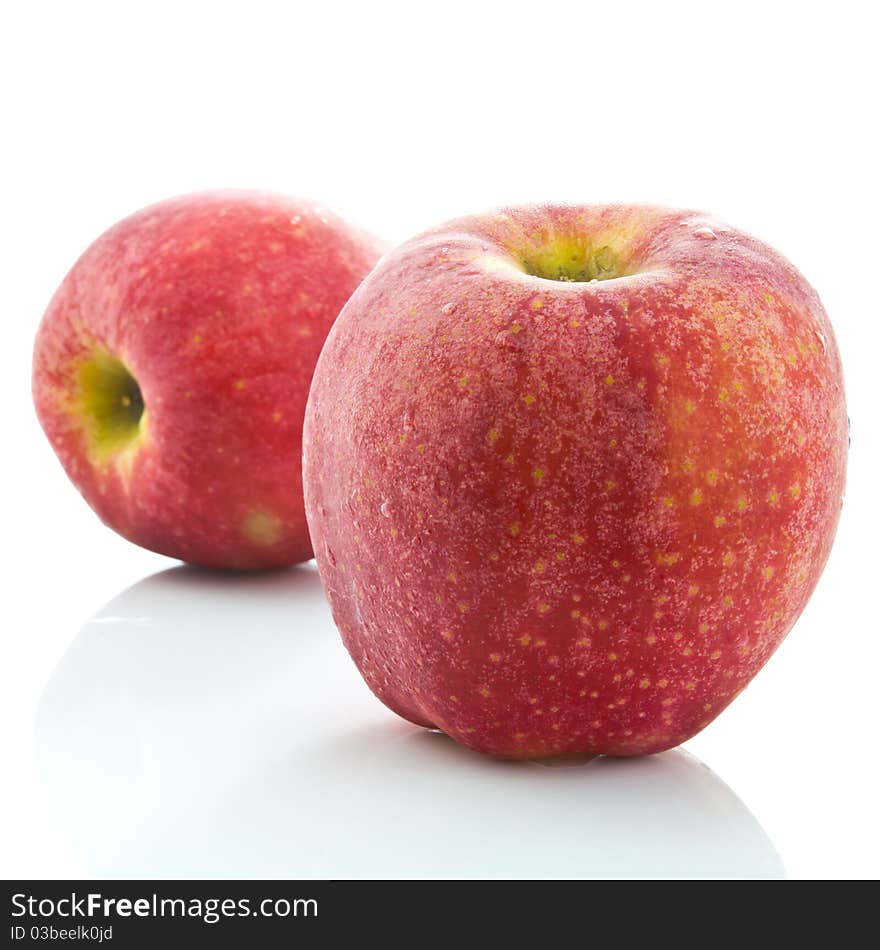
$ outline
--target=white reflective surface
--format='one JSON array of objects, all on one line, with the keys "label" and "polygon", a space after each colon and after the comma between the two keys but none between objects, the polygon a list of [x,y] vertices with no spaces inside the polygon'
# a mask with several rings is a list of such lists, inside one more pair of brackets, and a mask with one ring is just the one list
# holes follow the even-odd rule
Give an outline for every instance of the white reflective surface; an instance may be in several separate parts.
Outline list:
[{"label": "white reflective surface", "polygon": [[124,591],[86,623],[51,676],[36,710],[39,768],[85,874],[93,876],[424,877],[782,877],[783,863],[745,804],[706,766],[683,750],[635,760],[596,760],[575,766],[503,763],[484,758],[398,719],[369,694],[344,649],[333,625],[313,566],[266,576],[215,575],[181,567],[155,574]]},{"label": "white reflective surface", "polygon": [[[250,186],[314,198],[396,243],[452,217],[522,201],[644,201],[705,210],[777,246],[815,286],[831,318],[843,358],[853,439],[841,529],[823,578],[791,635],[744,693],[686,748],[717,769],[765,827],[792,878],[880,878],[878,703],[880,685],[878,355],[880,351],[876,97],[876,5],[793,5],[741,0],[733,18],[718,4],[636,2],[596,40],[595,9],[575,0],[554,5],[554,16],[499,16],[498,4],[414,5],[404,21],[392,4],[248,4],[213,4],[210,43],[199,4],[153,3],[146,18],[137,5],[105,2],[54,4],[49,29],[44,4],[8,4],[0,71],[8,89],[2,188],[3,342],[0,352],[2,547],[0,551],[0,877],[77,877],[100,871],[186,868],[218,873],[383,870],[402,875],[432,860],[437,872],[474,873],[506,860],[506,873],[599,871],[617,856],[634,875],[683,867],[708,874],[707,862],[755,840],[731,794],[674,756],[637,763],[601,763],[570,771],[492,765],[413,731],[372,700],[340,645],[313,582],[287,597],[280,579],[239,583],[200,599],[216,582],[155,582],[109,609],[153,623],[83,625],[103,603],[171,562],[127,543],[100,524],[65,477],[35,419],[29,391],[33,338],[49,298],[79,253],[114,221],[151,202],[204,187]],[[695,822],[726,800],[734,817]],[[547,76],[558,91],[587,89],[587,97],[548,95]],[[465,829],[478,822],[492,845]]]}]

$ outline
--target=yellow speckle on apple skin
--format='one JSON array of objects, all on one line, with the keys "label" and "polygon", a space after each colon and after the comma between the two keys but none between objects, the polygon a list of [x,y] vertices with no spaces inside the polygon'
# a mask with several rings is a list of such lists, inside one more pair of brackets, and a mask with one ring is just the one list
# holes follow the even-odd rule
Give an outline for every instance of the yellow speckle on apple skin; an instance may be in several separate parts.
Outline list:
[{"label": "yellow speckle on apple skin", "polygon": [[243,520],[242,529],[244,536],[253,543],[268,546],[276,543],[282,538],[282,521],[275,515],[264,510],[257,509],[248,513]]}]

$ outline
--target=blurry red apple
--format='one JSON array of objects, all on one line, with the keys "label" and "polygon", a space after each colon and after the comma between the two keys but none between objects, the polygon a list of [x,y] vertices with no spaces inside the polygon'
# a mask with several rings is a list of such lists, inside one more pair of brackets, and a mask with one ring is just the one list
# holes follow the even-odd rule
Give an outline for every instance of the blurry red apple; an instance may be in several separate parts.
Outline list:
[{"label": "blurry red apple", "polygon": [[761,242],[699,214],[652,207],[522,207],[452,222],[413,239],[389,255],[352,296],[328,338],[312,383],[304,434],[306,508],[320,572],[344,641],[371,689],[389,707],[414,723],[437,727],[471,748],[508,758],[576,753],[639,754],[673,747],[701,730],[735,698],[778,646],[806,604],[830,552],[844,489],[847,429],[840,361],[829,321],[815,292],[786,260]]},{"label": "blurry red apple", "polygon": [[39,420],[69,476],[104,522],[134,543],[183,560],[217,568],[271,568],[311,558],[301,487],[301,439],[304,408],[314,366],[327,333],[344,302],[380,256],[378,242],[311,205],[280,196],[231,191],[182,196],[142,210],[116,225],[95,241],[70,271],[49,305],[36,338],[32,387]]}]

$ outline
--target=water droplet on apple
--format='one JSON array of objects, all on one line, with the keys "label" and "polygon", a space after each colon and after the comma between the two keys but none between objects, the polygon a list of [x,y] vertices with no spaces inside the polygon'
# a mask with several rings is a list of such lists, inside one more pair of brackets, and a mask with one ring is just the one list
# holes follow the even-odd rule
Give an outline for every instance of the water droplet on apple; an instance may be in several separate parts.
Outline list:
[{"label": "water droplet on apple", "polygon": [[524,344],[522,338],[526,335],[511,333],[508,329],[497,331],[493,341],[498,345],[506,349],[522,349]]},{"label": "water droplet on apple", "polygon": [[694,232],[694,235],[699,238],[707,240],[715,240],[717,236],[714,230],[706,226],[698,227]]},{"label": "water droplet on apple", "polygon": [[441,307],[441,311],[444,315],[448,315],[454,312],[456,308],[456,303],[450,302],[445,304]]},{"label": "water droplet on apple", "polygon": [[822,332],[818,331],[814,331],[816,335],[819,340],[822,347],[823,354],[827,354],[827,341],[825,336]]},{"label": "water droplet on apple", "polygon": [[384,517],[389,518],[391,515],[391,504],[389,499],[385,499],[380,507],[380,512]]}]

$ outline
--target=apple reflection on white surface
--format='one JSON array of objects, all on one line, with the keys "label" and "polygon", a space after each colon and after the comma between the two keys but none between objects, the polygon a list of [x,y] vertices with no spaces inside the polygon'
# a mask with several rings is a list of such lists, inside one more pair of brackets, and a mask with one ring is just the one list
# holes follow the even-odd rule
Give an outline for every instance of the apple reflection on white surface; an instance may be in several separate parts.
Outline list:
[{"label": "apple reflection on white surface", "polygon": [[702,763],[682,750],[636,759],[596,759],[577,767],[557,768],[487,759],[396,719],[367,692],[337,634],[312,565],[263,576],[220,575],[181,566],[147,578],[110,601],[79,633],[46,686],[38,711],[37,736],[43,775],[64,813],[86,874],[99,877],[466,878],[543,878],[784,877],[783,866],[771,843],[745,805]]}]

